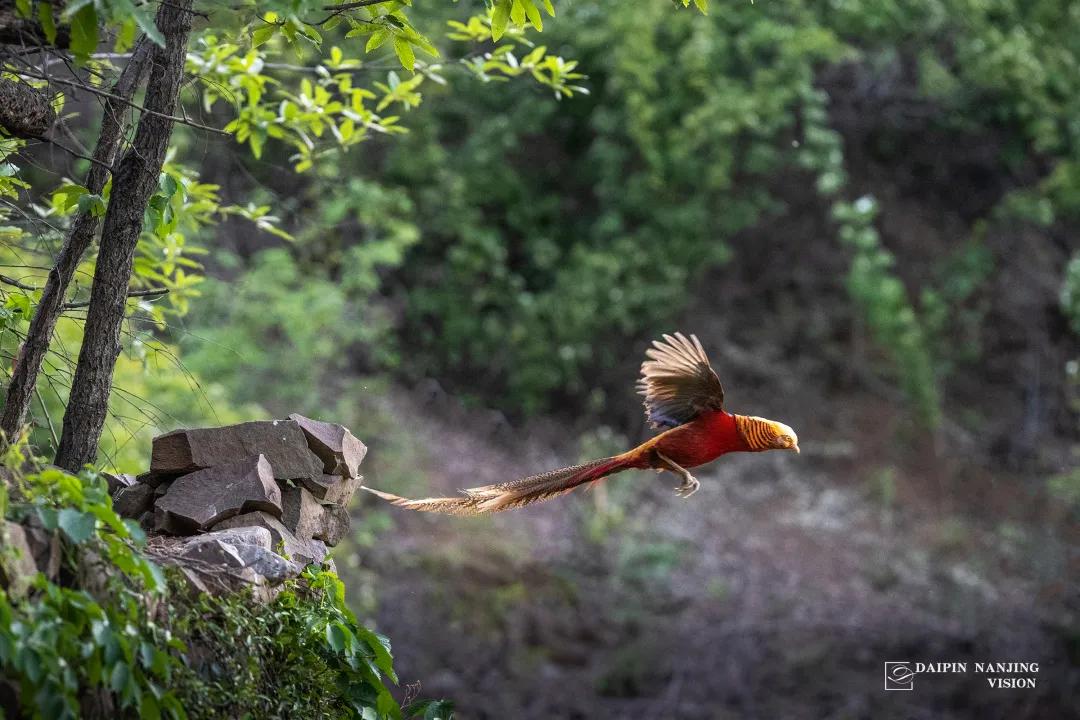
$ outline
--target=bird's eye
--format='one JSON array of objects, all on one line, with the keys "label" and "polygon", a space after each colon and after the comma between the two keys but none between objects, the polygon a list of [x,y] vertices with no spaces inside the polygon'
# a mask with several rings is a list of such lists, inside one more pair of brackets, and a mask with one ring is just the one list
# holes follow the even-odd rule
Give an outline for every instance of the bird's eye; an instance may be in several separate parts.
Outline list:
[{"label": "bird's eye", "polygon": [[788,435],[782,435],[779,439],[782,444],[786,446],[790,446],[793,442],[792,438]]}]

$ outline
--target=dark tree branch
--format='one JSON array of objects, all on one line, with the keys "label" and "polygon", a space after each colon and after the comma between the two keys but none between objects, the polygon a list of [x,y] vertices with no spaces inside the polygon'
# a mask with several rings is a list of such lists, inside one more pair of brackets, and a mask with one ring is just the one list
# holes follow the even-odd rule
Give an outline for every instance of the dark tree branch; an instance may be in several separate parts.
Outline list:
[{"label": "dark tree branch", "polygon": [[69,80],[32,72],[27,70],[17,70],[18,75],[47,81],[83,90],[110,100],[114,100],[122,103],[145,114],[156,115],[164,119],[189,126],[197,129],[229,137],[231,134],[219,128],[201,124],[184,117],[159,113],[144,105],[140,105],[128,99],[95,87],[86,82]]},{"label": "dark tree branch", "polygon": [[[20,430],[30,405],[38,374],[53,337],[56,324],[64,308],[64,298],[81,259],[93,240],[100,221],[89,212],[78,212],[74,217],[54,266],[50,271],[37,309],[31,320],[20,358],[16,361],[0,421],[0,430],[9,437],[14,437]],[[148,40],[142,39],[136,47],[132,58],[114,84],[111,98],[106,98],[101,128],[94,152],[94,161],[88,171],[85,185],[91,193],[100,194],[105,186],[111,166],[124,135],[125,125],[124,113],[126,99],[133,96],[147,64],[149,49]]]},{"label": "dark tree branch", "polygon": [[[149,297],[159,297],[170,292],[169,288],[149,288],[151,289],[133,290],[129,290],[126,295],[128,298]],[[6,284],[26,291],[33,292],[40,289],[36,287],[22,282],[9,276],[0,274],[0,283]],[[89,301],[77,301],[67,303],[63,305],[63,310],[69,310],[83,308],[89,306]]]},{"label": "dark tree branch", "polygon": [[323,6],[323,10],[337,13],[344,12],[349,10],[372,6],[391,2],[394,0],[353,0],[355,1],[345,3],[338,5],[331,5]]},{"label": "dark tree branch", "polygon": [[163,5],[157,13],[156,23],[165,38],[165,48],[153,46],[150,56],[151,66],[145,98],[146,113],[141,116],[132,145],[121,160],[114,175],[110,202],[106,212],[85,327],[84,337],[65,415],[56,464],[73,472],[94,460],[107,414],[115,364],[121,348],[120,339],[128,287],[132,273],[134,254],[148,203],[158,183],[173,125],[173,119],[184,72],[184,63],[192,20],[190,10],[193,0],[179,0],[175,4]]},{"label": "dark tree branch", "polygon": [[350,10],[373,6],[394,1],[392,0],[354,0],[356,1],[344,3],[340,5],[331,5],[323,6],[323,10],[331,13],[328,17],[316,23],[305,23],[315,25],[322,25],[328,22],[332,19]]}]

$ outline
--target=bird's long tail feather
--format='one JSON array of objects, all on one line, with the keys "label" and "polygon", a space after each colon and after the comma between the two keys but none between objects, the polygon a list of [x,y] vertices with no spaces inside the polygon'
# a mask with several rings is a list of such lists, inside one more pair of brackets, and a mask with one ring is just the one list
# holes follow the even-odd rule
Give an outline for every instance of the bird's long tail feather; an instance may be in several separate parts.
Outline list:
[{"label": "bird's long tail feather", "polygon": [[461,497],[409,499],[366,487],[362,488],[399,507],[418,511],[460,515],[477,515],[517,508],[563,495],[582,485],[635,466],[631,458],[624,454],[583,464],[559,469],[505,483],[465,489]]}]

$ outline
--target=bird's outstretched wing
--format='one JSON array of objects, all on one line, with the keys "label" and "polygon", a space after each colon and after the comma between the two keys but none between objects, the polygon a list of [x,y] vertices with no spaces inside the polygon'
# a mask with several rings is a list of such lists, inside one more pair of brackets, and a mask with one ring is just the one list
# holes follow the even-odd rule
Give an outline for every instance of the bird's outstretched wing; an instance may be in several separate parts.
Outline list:
[{"label": "bird's outstretched wing", "polygon": [[654,347],[645,352],[649,359],[642,363],[637,389],[645,398],[644,403],[648,420],[655,427],[674,427],[690,421],[706,410],[721,410],[723,405],[724,391],[719,379],[712,367],[700,342],[694,334],[688,338],[681,333],[664,336],[664,341],[654,341]]}]

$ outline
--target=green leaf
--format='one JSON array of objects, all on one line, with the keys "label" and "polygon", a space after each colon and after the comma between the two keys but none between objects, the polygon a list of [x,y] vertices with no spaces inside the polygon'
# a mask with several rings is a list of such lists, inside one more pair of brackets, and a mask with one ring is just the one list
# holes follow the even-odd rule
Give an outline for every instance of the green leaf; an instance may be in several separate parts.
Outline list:
[{"label": "green leaf", "polygon": [[518,27],[523,26],[525,21],[525,9],[522,0],[512,0],[512,3],[510,13],[510,20]]},{"label": "green leaf", "polygon": [[393,682],[397,683],[397,677],[393,669],[393,659],[389,639],[361,625],[356,625],[356,636],[365,641],[374,653],[374,663],[377,668],[386,674]]},{"label": "green leaf", "polygon": [[58,525],[58,518],[56,509],[51,507],[39,506],[36,509],[36,513],[44,528],[50,531],[55,530]]},{"label": "green leaf", "polygon": [[391,37],[391,33],[388,30],[380,29],[371,34],[365,46],[365,53],[369,53],[381,46],[385,41]]},{"label": "green leaf", "polygon": [[257,48],[271,39],[279,31],[279,26],[274,24],[270,24],[257,28],[252,34],[252,45]]},{"label": "green leaf", "polygon": [[80,197],[88,194],[88,189],[80,185],[70,184],[65,184],[53,192],[51,199],[51,204],[54,210],[64,215],[77,205]]},{"label": "green leaf", "polygon": [[345,648],[346,637],[339,625],[335,623],[327,625],[325,632],[327,644],[336,652],[342,652]]},{"label": "green leaf", "polygon": [[114,693],[119,693],[125,689],[131,677],[131,673],[129,668],[122,660],[116,663],[110,676],[110,686]]},{"label": "green leaf", "polygon": [[121,53],[126,53],[134,45],[137,27],[134,19],[129,18],[121,24],[116,36],[114,44],[114,52]]},{"label": "green leaf", "polygon": [[85,5],[78,10],[71,19],[70,31],[71,35],[70,48],[69,48],[79,62],[85,62],[96,49],[98,41],[98,19],[93,5]]},{"label": "green leaf", "polygon": [[145,10],[139,9],[134,12],[133,16],[136,23],[143,31],[150,40],[161,47],[165,47],[165,40],[163,35],[157,27],[153,17],[150,13]]},{"label": "green leaf", "polygon": [[411,45],[407,40],[399,36],[394,38],[394,49],[403,67],[411,72],[414,70],[415,62],[415,55]]},{"label": "green leaf", "polygon": [[708,0],[694,0],[694,3],[698,10],[704,15],[708,15]]},{"label": "green leaf", "polygon": [[78,544],[86,541],[93,535],[96,525],[96,518],[93,514],[70,508],[63,508],[58,515],[58,526],[72,542]]},{"label": "green leaf", "polygon": [[39,20],[46,37],[47,42],[51,44],[55,43],[56,37],[56,28],[53,15],[53,10],[51,2],[41,2],[38,7],[38,14]]},{"label": "green leaf", "polygon": [[151,692],[144,692],[140,695],[139,708],[140,720],[160,720],[161,716],[160,708],[157,700]]},{"label": "green leaf", "polygon": [[500,40],[505,33],[508,23],[511,4],[511,0],[497,0],[492,12],[491,23],[492,39],[496,41]]},{"label": "green leaf", "polygon": [[79,197],[77,202],[78,210],[83,213],[87,213],[94,217],[102,217],[106,211],[106,206],[102,196],[95,194],[84,194]]},{"label": "green leaf", "polygon": [[535,5],[532,0],[520,0],[524,7],[525,13],[533,27],[538,31],[542,32],[543,28],[542,18],[538,9]]}]

